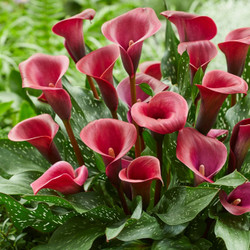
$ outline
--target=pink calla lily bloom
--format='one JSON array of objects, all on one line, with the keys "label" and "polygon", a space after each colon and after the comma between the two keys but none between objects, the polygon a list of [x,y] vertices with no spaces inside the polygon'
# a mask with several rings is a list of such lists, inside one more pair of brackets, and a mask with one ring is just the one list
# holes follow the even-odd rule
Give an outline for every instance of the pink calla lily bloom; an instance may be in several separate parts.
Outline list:
[{"label": "pink calla lily bloom", "polygon": [[143,196],[142,197],[143,203],[143,207],[145,208],[149,205],[150,199],[150,187],[153,180],[159,180],[163,183],[161,176],[161,172],[160,163],[158,159],[152,156],[142,156],[137,158],[130,163],[127,168],[122,169],[119,174],[119,178],[124,182],[131,184],[133,197],[137,195]]},{"label": "pink calla lily bloom", "polygon": [[177,142],[176,155],[179,160],[194,172],[195,176],[195,184],[197,185],[204,181],[212,183],[213,181],[212,179],[215,174],[218,173],[225,163],[227,158],[227,150],[224,144],[216,139],[203,135],[193,128],[187,127],[179,131]]},{"label": "pink calla lily bloom", "polygon": [[224,101],[229,94],[243,93],[247,95],[248,86],[246,82],[241,78],[232,74],[222,71],[218,70],[214,70],[205,74],[204,79],[203,77],[202,85],[196,85],[199,89],[201,97],[201,103],[199,112],[196,124],[196,129],[202,133],[207,134],[212,127],[216,119],[218,113]]},{"label": "pink calla lily bloom", "polygon": [[55,123],[51,116],[47,114],[43,114],[25,120],[19,123],[14,127],[11,130],[8,135],[8,138],[12,141],[26,141],[38,149],[41,154],[52,164],[56,162],[61,160],[61,158],[55,144],[54,144],[53,140],[59,128],[59,124]]},{"label": "pink calla lily bloom", "polygon": [[104,101],[111,112],[116,111],[118,106],[118,97],[115,89],[113,85],[113,77],[112,73],[114,65],[119,56],[119,50],[118,46],[114,45],[109,45],[104,47],[90,53],[80,60],[76,65],[77,69],[81,72],[94,78],[98,84],[103,97]]},{"label": "pink calla lily bloom", "polygon": [[245,213],[250,212],[250,182],[248,182],[241,185],[236,188],[235,188],[228,196],[225,191],[221,190],[219,194],[219,196],[221,203],[226,210],[230,213],[237,216]]},{"label": "pink calla lily bloom", "polygon": [[168,92],[162,92],[156,95],[147,103],[138,102],[132,106],[131,113],[132,117],[137,124],[142,127],[148,128],[150,130],[159,134],[167,134],[172,133],[179,130],[183,128],[186,122],[188,111],[188,106],[186,100],[180,95],[176,93],[166,91]]},{"label": "pink calla lily bloom", "polygon": [[202,69],[204,73],[206,69],[208,64],[217,54],[217,49],[216,47],[211,41],[207,40],[203,40],[201,41],[183,42],[178,45],[178,51],[181,55],[186,50],[188,54],[190,59],[190,64],[189,62],[191,73],[191,84],[195,75],[195,74],[199,68],[203,68]]},{"label": "pink calla lily bloom", "polygon": [[133,77],[136,71],[138,66],[142,48],[143,41],[157,32],[161,28],[161,23],[157,17],[153,9],[149,8],[137,8],[130,11],[103,24],[102,28],[102,32],[107,39],[119,45],[120,49],[121,56],[123,63],[125,69],[129,75],[129,76]]},{"label": "pink calla lily bloom", "polygon": [[225,42],[219,43],[218,45],[221,51],[225,54],[227,62],[228,72],[238,76],[241,76],[243,72],[244,67],[246,58],[250,44],[250,27],[246,27],[248,28],[241,28],[231,31],[226,37]]},{"label": "pink calla lily bloom", "polygon": [[228,172],[232,172],[236,169],[239,171],[242,165],[250,147],[250,118],[241,121],[236,124],[233,129],[232,134],[230,141],[230,152],[229,159]]},{"label": "pink calla lily bloom", "polygon": [[121,169],[121,159],[131,148],[135,143],[137,136],[136,129],[134,125],[120,120],[105,118],[107,119],[102,119],[96,120],[90,123],[81,130],[80,136],[83,142],[90,148],[101,155],[106,166],[106,174],[112,183],[112,184],[117,185],[119,182],[118,174]]},{"label": "pink calla lily bloom", "polygon": [[148,61],[141,63],[139,66],[140,72],[151,76],[157,79],[158,80],[160,80],[162,78],[161,67],[161,62],[159,61]]},{"label": "pink calla lily bloom", "polygon": [[53,26],[52,31],[57,35],[64,37],[65,39],[64,45],[72,59],[73,59],[75,63],[85,56],[85,46],[83,34],[83,20],[92,20],[94,17],[96,12],[92,9],[87,9],[74,16],[67,19],[61,21],[57,23]]},{"label": "pink calla lily bloom", "polygon": [[227,138],[228,134],[228,130],[218,129],[212,129],[208,132],[207,136],[210,137],[215,138],[222,137],[218,140],[223,141]]},{"label": "pink calla lily bloom", "polygon": [[215,23],[214,22],[210,17],[206,16],[200,16],[180,11],[165,11],[160,14],[166,17],[166,18],[176,26],[179,35],[180,41],[181,42],[185,42],[203,40],[210,40],[215,36],[217,32],[217,28]]},{"label": "pink calla lily bloom", "polygon": [[43,94],[38,99],[48,102],[52,108],[62,120],[69,120],[71,115],[71,108],[72,106],[69,94],[62,88],[62,83],[61,79],[67,70],[69,65],[69,59],[65,56],[53,56],[39,53],[32,56],[28,59],[19,64],[19,67],[22,79],[22,88],[30,88],[42,90]]},{"label": "pink calla lily bloom", "polygon": [[73,194],[81,191],[82,187],[86,180],[88,176],[88,171],[86,167],[84,165],[80,167],[75,170],[73,168],[68,162],[63,161],[59,161],[50,167],[44,174],[31,184],[31,186],[35,195],[42,189],[48,188],[51,189],[58,191],[64,194]]}]

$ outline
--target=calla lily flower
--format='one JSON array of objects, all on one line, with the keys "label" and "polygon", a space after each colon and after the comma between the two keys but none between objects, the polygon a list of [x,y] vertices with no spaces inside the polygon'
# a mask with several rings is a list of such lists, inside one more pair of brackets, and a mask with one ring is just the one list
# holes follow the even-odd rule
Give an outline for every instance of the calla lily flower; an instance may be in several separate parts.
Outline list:
[{"label": "calla lily flower", "polygon": [[101,155],[106,166],[106,174],[112,183],[116,186],[119,181],[118,175],[121,168],[121,159],[131,148],[135,143],[137,136],[137,134],[135,126],[126,122],[118,120],[105,118],[107,119],[102,119],[96,120],[90,123],[81,130],[80,136],[83,142],[90,148]]},{"label": "calla lily flower", "polygon": [[118,46],[114,45],[109,45],[104,47],[90,53],[80,60],[76,65],[77,69],[81,72],[94,78],[98,84],[103,97],[104,101],[111,112],[116,111],[118,106],[118,97],[115,89],[113,85],[113,77],[112,73],[114,65],[119,56],[119,50]]},{"label": "calla lily flower", "polygon": [[191,73],[191,84],[195,75],[195,74],[199,68],[203,68],[202,69],[204,73],[206,69],[208,64],[217,54],[217,49],[216,47],[211,41],[207,40],[201,40],[203,41],[184,42],[179,44],[178,47],[178,51],[181,55],[186,50],[188,54],[190,59],[190,64],[189,62]]},{"label": "calla lily flower", "polygon": [[133,105],[131,111],[131,115],[134,120],[139,126],[147,128],[150,130],[159,134],[167,134],[172,133],[179,130],[183,128],[186,122],[188,111],[188,106],[186,100],[180,95],[176,93],[172,92],[163,92],[156,95],[151,99],[149,103],[145,103],[139,102]]},{"label": "calla lily flower", "polygon": [[218,44],[219,47],[221,51],[225,54],[227,62],[228,72],[238,76],[242,75],[249,46],[250,46],[250,28],[248,27],[246,28],[241,28],[231,31],[226,37],[225,42],[221,43]]},{"label": "calla lily flower", "polygon": [[250,147],[250,118],[241,121],[235,125],[233,129],[232,134],[230,141],[230,150],[229,161],[228,170],[230,173],[234,171],[236,169],[239,171],[243,163],[248,151]]},{"label": "calla lily flower", "polygon": [[222,137],[218,140],[223,141],[227,138],[228,134],[228,130],[218,129],[212,129],[208,132],[207,136],[210,137],[215,138]]},{"label": "calla lily flower", "polygon": [[214,22],[210,17],[206,16],[200,16],[180,11],[165,11],[160,14],[166,17],[166,18],[176,26],[179,35],[180,41],[181,42],[185,42],[203,40],[210,40],[215,36],[217,32],[217,28],[215,23]]},{"label": "calla lily flower", "polygon": [[178,159],[194,172],[195,176],[195,181],[196,185],[197,185],[204,181],[212,183],[213,182],[212,177],[222,168],[226,161],[227,157],[227,150],[224,144],[216,139],[203,135],[193,128],[185,128],[180,130],[177,138],[177,142],[176,155]]},{"label": "calla lily flower", "polygon": [[26,141],[38,149],[41,154],[52,164],[56,162],[61,160],[61,158],[55,144],[54,144],[53,140],[59,128],[59,124],[55,123],[51,116],[47,114],[43,114],[38,116],[27,119],[19,123],[14,127],[11,130],[8,135],[8,138],[12,141]]},{"label": "calla lily flower", "polygon": [[126,70],[130,77],[133,77],[137,69],[139,61],[141,54],[142,45],[144,40],[149,37],[156,33],[161,27],[161,23],[157,17],[153,9],[149,8],[137,8],[130,11],[103,24],[102,28],[102,32],[107,39],[119,45],[120,49],[121,56],[125,70]]},{"label": "calla lily flower", "polygon": [[157,79],[158,80],[160,80],[162,78],[161,67],[161,62],[159,61],[148,61],[141,63],[139,66],[140,72],[151,76]]},{"label": "calla lily flower", "polygon": [[[168,89],[169,86],[149,75],[142,73],[137,73],[136,76],[136,89],[137,99],[141,102],[148,102],[151,98],[152,97],[147,94],[140,88],[140,84],[145,83],[146,83],[150,86],[154,93],[155,94],[157,94],[163,91]],[[117,92],[120,99],[127,104],[130,109],[132,105],[130,87],[130,81],[129,77],[126,77],[125,79],[121,81],[117,87]]]},{"label": "calla lily flower", "polygon": [[52,108],[62,120],[69,120],[71,115],[71,109],[72,105],[71,102],[70,97],[66,91],[62,88],[62,84],[61,79],[65,72],[67,71],[69,63],[69,59],[65,56],[54,56],[42,54],[39,53],[32,56],[27,60],[20,63],[19,67],[22,79],[22,88],[30,88],[42,90],[43,94],[38,99],[48,102]]},{"label": "calla lily flower", "polygon": [[241,215],[245,213],[250,212],[250,182],[248,182],[241,185],[236,188],[227,196],[226,192],[222,190],[220,191],[219,196],[221,203],[226,210],[230,213],[234,215]]},{"label": "calla lily flower", "polygon": [[42,189],[48,188],[51,189],[58,191],[64,194],[73,194],[81,191],[82,187],[88,176],[88,171],[86,167],[84,165],[78,168],[74,171],[73,167],[67,162],[63,161],[59,161],[50,167],[44,174],[31,184],[31,186],[35,195]]},{"label": "calla lily flower", "polygon": [[132,161],[127,168],[122,169],[119,174],[119,177],[123,182],[130,183],[132,187],[132,193],[134,198],[137,194],[142,196],[143,203],[143,207],[146,208],[148,205],[150,201],[150,187],[153,180],[159,180],[163,183],[161,176],[161,172],[160,163],[158,159],[152,156],[141,156]]},{"label": "calla lily flower", "polygon": [[207,134],[213,125],[219,112],[221,106],[228,95],[231,94],[242,93],[247,94],[248,86],[244,80],[239,77],[229,73],[222,71],[218,70],[214,70],[207,73],[204,77],[201,85],[196,85],[199,89],[201,97],[201,103],[196,125],[196,129],[202,133]]},{"label": "calla lily flower", "polygon": [[85,56],[85,47],[83,33],[83,20],[92,20],[94,17],[96,12],[92,9],[87,9],[74,16],[67,19],[61,21],[57,23],[53,26],[52,31],[57,35],[64,37],[65,39],[64,45],[72,59],[73,59],[75,63]]}]

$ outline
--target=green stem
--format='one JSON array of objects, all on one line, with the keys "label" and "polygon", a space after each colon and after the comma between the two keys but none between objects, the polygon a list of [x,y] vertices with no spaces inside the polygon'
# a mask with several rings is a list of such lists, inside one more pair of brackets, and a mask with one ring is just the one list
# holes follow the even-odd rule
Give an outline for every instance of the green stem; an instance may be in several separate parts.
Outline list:
[{"label": "green stem", "polygon": [[128,215],[130,214],[127,204],[122,188],[122,186],[121,184],[119,188],[117,188],[119,197],[121,202],[122,206],[123,209],[125,214]]},{"label": "green stem", "polygon": [[91,89],[95,98],[99,100],[100,99],[97,91],[94,84],[93,80],[91,76],[87,75],[87,79],[89,83]]},{"label": "green stem", "polygon": [[63,120],[64,125],[68,134],[70,141],[72,145],[78,162],[80,166],[84,165],[84,161],[79,147],[74,135],[70,122],[70,120]]}]

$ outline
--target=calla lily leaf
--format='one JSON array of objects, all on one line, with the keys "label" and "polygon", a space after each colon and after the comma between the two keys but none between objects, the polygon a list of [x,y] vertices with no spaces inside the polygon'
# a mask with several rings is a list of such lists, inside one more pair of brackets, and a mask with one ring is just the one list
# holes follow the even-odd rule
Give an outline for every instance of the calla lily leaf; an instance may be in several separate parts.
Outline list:
[{"label": "calla lily leaf", "polygon": [[248,181],[248,179],[242,175],[242,174],[235,170],[234,172],[219,179],[215,182],[214,181],[213,185],[218,185],[227,186],[236,187]]},{"label": "calla lily leaf", "polygon": [[144,92],[148,95],[150,96],[154,96],[154,92],[150,86],[150,85],[146,83],[142,83],[139,85],[143,92]]}]

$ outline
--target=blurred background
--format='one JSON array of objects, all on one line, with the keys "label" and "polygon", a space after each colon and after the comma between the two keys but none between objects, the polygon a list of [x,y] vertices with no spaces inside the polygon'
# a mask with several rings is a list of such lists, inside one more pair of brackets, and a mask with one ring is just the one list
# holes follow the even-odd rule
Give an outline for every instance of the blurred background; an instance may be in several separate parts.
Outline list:
[{"label": "blurred background", "polygon": [[[165,23],[165,18],[159,14],[166,9],[186,11],[202,15],[210,16],[216,22],[218,29],[218,35],[212,40],[216,44],[223,41],[228,32],[236,28],[250,26],[250,0],[244,0],[164,0],[123,0],[119,1],[115,0],[6,0],[0,0],[0,138],[6,138],[9,131],[15,124],[29,117],[37,115],[35,109],[26,94],[26,90],[21,88],[21,79],[18,70],[18,64],[35,53],[44,53],[54,55],[68,55],[63,45],[63,38],[55,35],[51,32],[52,26],[60,20],[76,14],[87,8],[92,8],[96,10],[96,15],[92,22],[84,21],[84,31],[85,43],[93,50],[109,44],[101,32],[101,27],[104,22],[130,10],[137,7],[152,7],[155,11],[162,22],[163,27],[155,36],[148,39],[144,42],[142,57],[141,62],[148,60],[161,60],[164,52]],[[71,59],[71,64],[66,76],[72,84],[85,85],[84,77],[75,69],[75,65]],[[224,57],[220,51],[216,59],[210,64],[208,69],[219,69],[226,70],[226,65]],[[122,80],[126,75],[119,60],[114,69],[114,74],[118,81]]]}]

